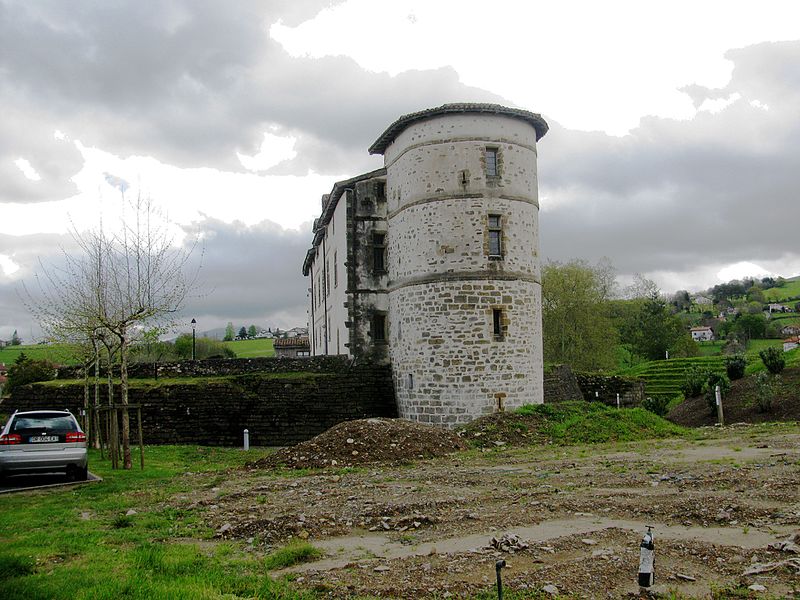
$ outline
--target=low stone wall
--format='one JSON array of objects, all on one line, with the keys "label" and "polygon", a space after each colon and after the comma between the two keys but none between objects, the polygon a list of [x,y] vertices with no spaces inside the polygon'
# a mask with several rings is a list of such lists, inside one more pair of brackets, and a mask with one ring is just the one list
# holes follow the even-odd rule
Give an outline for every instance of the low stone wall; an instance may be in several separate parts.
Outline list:
[{"label": "low stone wall", "polygon": [[[249,429],[251,445],[260,446],[289,445],[308,439],[345,420],[372,417],[396,417],[397,413],[390,371],[387,366],[363,365],[328,373],[286,374],[257,373],[186,382],[135,382],[129,393],[129,403],[141,405],[145,444],[190,444],[232,446],[241,445],[243,429]],[[47,384],[33,384],[16,390],[13,399],[5,399],[0,406],[0,413],[47,408],[67,408],[77,413],[83,405],[83,388],[80,384],[51,382]],[[135,411],[131,411],[133,435],[137,436]],[[108,398],[102,389],[104,401]]]},{"label": "low stone wall", "polygon": [[[154,378],[199,377],[237,375],[252,373],[330,373],[341,372],[349,368],[350,362],[346,356],[318,356],[305,358],[283,357],[272,357],[190,360],[174,362],[155,363],[135,363],[129,365],[128,372],[130,378]],[[61,367],[57,372],[56,379],[75,379],[83,377],[82,367]]]},{"label": "low stone wall", "polygon": [[599,401],[612,406],[616,406],[616,397],[618,392],[620,396],[620,407],[639,407],[645,398],[644,382],[637,378],[614,376],[596,373],[583,373],[575,373],[579,387],[586,401]]},{"label": "low stone wall", "polygon": [[554,365],[545,369],[544,378],[544,402],[548,403],[568,401],[577,401],[584,400],[583,394],[580,388],[576,377],[569,365]]}]

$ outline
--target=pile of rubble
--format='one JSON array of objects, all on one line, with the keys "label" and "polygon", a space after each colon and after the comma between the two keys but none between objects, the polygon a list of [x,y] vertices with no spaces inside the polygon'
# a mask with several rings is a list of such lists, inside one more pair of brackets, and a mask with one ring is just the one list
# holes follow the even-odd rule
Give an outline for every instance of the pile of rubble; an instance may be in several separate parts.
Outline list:
[{"label": "pile of rubble", "polygon": [[466,444],[458,435],[445,429],[397,419],[372,418],[343,422],[310,440],[291,447],[285,448],[248,466],[258,468],[270,468],[283,467],[296,469],[333,467],[339,468],[371,464],[405,464],[416,460],[436,457],[466,449]]}]

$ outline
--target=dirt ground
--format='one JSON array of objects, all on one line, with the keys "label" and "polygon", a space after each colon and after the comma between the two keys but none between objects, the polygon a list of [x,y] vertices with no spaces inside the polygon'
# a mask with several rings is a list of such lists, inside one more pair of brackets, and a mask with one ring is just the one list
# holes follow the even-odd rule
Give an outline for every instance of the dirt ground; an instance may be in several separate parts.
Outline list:
[{"label": "dirt ground", "polygon": [[740,588],[714,597],[800,597],[800,543],[769,546],[800,533],[800,424],[762,425],[702,429],[698,440],[673,439],[623,444],[568,447],[547,446],[472,450],[401,466],[368,465],[354,469],[278,472],[256,467],[230,473],[228,480],[194,495],[175,498],[174,506],[195,512],[215,529],[219,538],[238,540],[251,552],[266,553],[293,540],[306,540],[325,552],[321,559],[288,569],[299,586],[318,590],[326,597],[446,598],[493,594],[497,559],[508,561],[502,577],[507,592],[527,591],[577,598],[636,598],[641,594],[636,582],[640,540],[648,524],[654,528],[656,580],[649,597],[709,597],[713,590]]}]

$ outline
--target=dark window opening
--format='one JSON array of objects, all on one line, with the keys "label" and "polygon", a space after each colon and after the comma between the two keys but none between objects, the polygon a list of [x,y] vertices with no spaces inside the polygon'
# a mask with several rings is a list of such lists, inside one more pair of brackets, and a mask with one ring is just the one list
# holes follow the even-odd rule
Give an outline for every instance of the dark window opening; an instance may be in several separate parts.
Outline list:
[{"label": "dark window opening", "polygon": [[376,198],[377,202],[384,202],[386,199],[386,186],[385,182],[378,182],[376,186]]},{"label": "dark window opening", "polygon": [[386,340],[386,315],[381,313],[377,313],[373,315],[372,322],[372,338],[374,343],[384,343]]},{"label": "dark window opening", "polygon": [[502,256],[502,230],[501,217],[498,215],[489,215],[488,220],[489,248],[489,256],[499,257]]},{"label": "dark window opening", "polygon": [[385,234],[373,234],[373,269],[374,273],[379,274],[385,273],[386,269],[385,266]]},{"label": "dark window opening", "polygon": [[503,338],[503,313],[502,309],[493,309],[493,334],[495,338]]},{"label": "dark window opening", "polygon": [[499,175],[498,170],[498,165],[497,161],[498,155],[498,148],[486,148],[485,153],[486,175],[489,177],[495,177]]}]

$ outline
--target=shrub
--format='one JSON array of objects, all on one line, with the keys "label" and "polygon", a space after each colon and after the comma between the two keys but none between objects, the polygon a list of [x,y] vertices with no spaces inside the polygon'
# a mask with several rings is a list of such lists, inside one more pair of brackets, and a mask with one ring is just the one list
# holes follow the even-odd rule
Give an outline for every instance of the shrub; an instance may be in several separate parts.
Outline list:
[{"label": "shrub", "polygon": [[13,394],[15,388],[31,383],[43,381],[48,381],[54,379],[56,374],[56,368],[54,364],[46,360],[34,360],[29,358],[22,352],[18,357],[14,364],[9,367],[8,372],[8,376],[7,391]]},{"label": "shrub", "polygon": [[727,375],[731,381],[741,379],[744,375],[747,363],[747,360],[745,355],[741,353],[736,353],[736,354],[725,356],[723,360]]},{"label": "shrub", "polygon": [[698,365],[693,365],[684,371],[684,381],[681,385],[681,390],[686,398],[690,398],[699,396],[703,393],[704,387],[711,372],[708,368],[702,367]]},{"label": "shrub", "polygon": [[668,411],[668,406],[671,400],[671,397],[667,395],[657,395],[659,396],[647,397],[642,403],[642,407],[647,410],[659,416],[665,416]]},{"label": "shrub", "polygon": [[761,372],[755,376],[756,394],[755,398],[757,407],[760,412],[767,412],[771,409],[773,400],[775,395],[776,388],[781,382],[779,374],[771,376],[767,373]]},{"label": "shrub", "polygon": [[773,346],[762,350],[759,353],[760,358],[769,372],[773,374],[778,374],[785,368],[785,361],[782,350]]},{"label": "shrub", "polygon": [[708,376],[704,388],[704,395],[708,404],[712,411],[714,411],[716,406],[716,398],[715,389],[718,384],[720,388],[721,395],[724,396],[730,391],[731,385],[727,375],[721,373],[711,372]]}]

